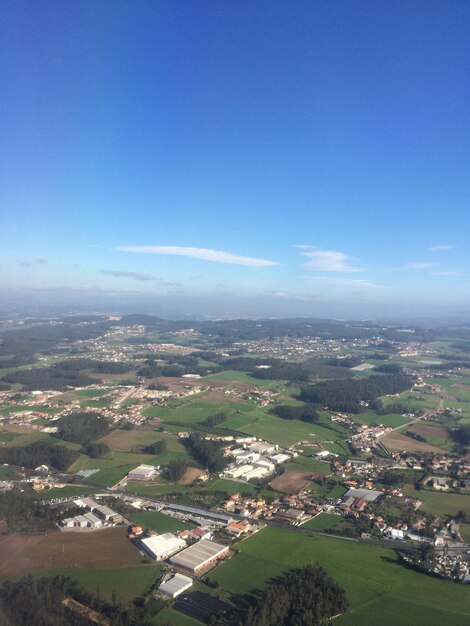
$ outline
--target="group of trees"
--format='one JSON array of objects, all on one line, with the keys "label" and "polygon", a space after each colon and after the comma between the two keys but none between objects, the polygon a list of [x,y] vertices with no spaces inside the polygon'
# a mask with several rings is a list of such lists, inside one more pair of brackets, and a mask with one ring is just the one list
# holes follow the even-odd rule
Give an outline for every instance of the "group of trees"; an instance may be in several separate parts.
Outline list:
[{"label": "group of trees", "polygon": [[62,368],[60,363],[49,367],[37,367],[25,370],[19,370],[6,375],[1,379],[5,382],[12,384],[19,384],[23,385],[23,389],[31,391],[36,389],[64,391],[69,387],[77,387],[90,385],[96,382],[86,374],[79,371]]},{"label": "group of trees", "polygon": [[109,424],[105,418],[98,416],[96,413],[84,411],[82,412],[76,412],[63,416],[56,421],[56,425],[58,430],[55,436],[62,439],[83,445],[100,438],[109,432]]},{"label": "group of trees", "polygon": [[0,462],[33,469],[41,465],[46,465],[54,468],[60,471],[65,471],[79,456],[79,452],[75,450],[71,450],[63,445],[55,445],[45,441],[38,441],[26,446],[0,447]]},{"label": "group of trees", "polygon": [[110,452],[110,448],[106,444],[102,443],[95,442],[91,442],[84,445],[82,449],[83,453],[92,458],[101,458],[105,456]]},{"label": "group of trees", "polygon": [[75,371],[88,370],[94,373],[113,374],[123,374],[129,371],[132,368],[128,364],[120,362],[115,362],[101,361],[89,358],[77,358],[72,360],[63,361],[59,364],[60,368],[64,370]]},{"label": "group of trees", "polygon": [[79,583],[75,580],[61,576],[38,578],[29,575],[16,582],[7,581],[0,589],[0,621],[7,626],[23,626],[27,624],[37,626],[89,626],[93,621],[63,601],[69,599],[75,600],[88,609],[98,612],[106,623],[111,623],[115,626],[149,626],[150,622],[146,602],[135,602],[126,607],[122,606],[115,598],[112,602],[106,601],[82,588]]},{"label": "group of trees", "polygon": [[307,404],[302,406],[280,405],[275,407],[270,410],[271,413],[281,418],[289,420],[296,419],[311,423],[318,422],[320,417],[318,413],[312,405]]},{"label": "group of trees", "polygon": [[202,425],[207,426],[214,427],[220,424],[225,422],[227,419],[226,414],[223,412],[217,412],[217,413],[213,415],[208,417],[202,422],[201,423]]},{"label": "group of trees", "polygon": [[186,461],[179,459],[171,460],[167,466],[167,477],[170,482],[176,482],[180,480],[183,476],[187,468],[187,464]]},{"label": "group of trees", "polygon": [[455,428],[452,428],[449,432],[450,435],[462,452],[466,451],[470,444],[470,425],[466,424],[467,425],[461,425]]},{"label": "group of trees", "polygon": [[261,600],[254,606],[249,607],[242,619],[243,626],[303,626],[307,624],[311,626],[318,626],[324,623],[328,619],[347,610],[349,606],[345,591],[336,583],[320,565],[316,564],[307,566],[286,575],[279,581],[271,585],[264,594]]},{"label": "group of trees", "polygon": [[10,530],[17,532],[43,532],[53,528],[55,523],[60,515],[62,514],[62,510],[57,508],[53,509],[49,506],[40,504],[34,500],[14,490],[4,492],[0,492],[0,519],[5,520]]},{"label": "group of trees", "polygon": [[386,394],[400,393],[410,388],[413,383],[412,379],[404,374],[374,375],[367,378],[361,379],[338,380],[321,382],[314,385],[303,385],[299,398],[305,402],[328,407],[332,410],[354,413],[364,412],[367,408],[360,403],[367,402]]},{"label": "group of trees", "polygon": [[157,455],[161,454],[166,451],[167,447],[166,441],[164,440],[160,440],[162,441],[157,441],[144,447],[142,451],[147,454]]},{"label": "group of trees", "polygon": [[221,442],[212,440],[206,440],[196,433],[192,433],[187,439],[183,440],[185,444],[190,450],[192,454],[198,461],[202,467],[207,468],[209,472],[214,473],[220,472],[230,463],[231,458],[223,454],[223,445]]}]

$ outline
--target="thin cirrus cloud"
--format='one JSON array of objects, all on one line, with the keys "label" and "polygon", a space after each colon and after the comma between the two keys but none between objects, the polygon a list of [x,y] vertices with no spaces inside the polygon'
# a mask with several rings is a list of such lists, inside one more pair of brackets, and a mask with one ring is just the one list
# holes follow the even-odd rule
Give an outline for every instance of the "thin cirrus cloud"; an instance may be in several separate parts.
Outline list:
[{"label": "thin cirrus cloud", "polygon": [[344,253],[336,251],[328,251],[313,250],[306,252],[302,252],[302,255],[309,259],[306,263],[302,264],[303,268],[314,271],[329,272],[344,272],[348,273],[353,272],[360,272],[362,270],[351,265],[349,261],[350,257]]},{"label": "thin cirrus cloud", "polygon": [[366,279],[352,279],[335,277],[325,276],[308,276],[309,280],[322,284],[334,286],[348,287],[366,289],[384,289],[383,285],[378,284],[373,282]]},{"label": "thin cirrus cloud", "polygon": [[161,279],[153,275],[149,274],[139,273],[130,271],[126,271],[103,269],[98,270],[103,274],[115,277],[122,278],[129,278],[133,280],[140,281],[161,281]]},{"label": "thin cirrus cloud", "polygon": [[212,249],[176,246],[161,246],[121,246],[116,249],[119,251],[134,253],[169,255],[183,256],[211,262],[239,265],[254,267],[265,267],[279,265],[277,262],[265,259],[249,257]]},{"label": "thin cirrus cloud", "polygon": [[414,270],[420,270],[433,268],[435,265],[434,263],[426,262],[409,262],[405,265],[405,269]]},{"label": "thin cirrus cloud", "polygon": [[437,245],[434,245],[430,247],[429,246],[429,251],[434,252],[441,252],[453,250],[455,246],[447,244],[441,244]]}]

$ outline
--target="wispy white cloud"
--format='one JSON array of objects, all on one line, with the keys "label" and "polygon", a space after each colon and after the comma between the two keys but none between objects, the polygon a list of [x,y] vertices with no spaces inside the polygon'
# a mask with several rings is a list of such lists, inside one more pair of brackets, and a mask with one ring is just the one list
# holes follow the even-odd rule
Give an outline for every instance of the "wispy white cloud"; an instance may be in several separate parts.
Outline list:
[{"label": "wispy white cloud", "polygon": [[462,272],[454,271],[439,271],[437,272],[433,272],[432,274],[436,276],[460,276],[464,274]]},{"label": "wispy white cloud", "polygon": [[405,269],[413,270],[417,270],[428,269],[435,267],[435,263],[425,262],[409,262],[405,265]]},{"label": "wispy white cloud", "polygon": [[357,288],[368,289],[383,289],[384,286],[373,282],[366,279],[352,279],[335,277],[325,276],[308,276],[309,280],[322,284],[336,286],[340,286]]},{"label": "wispy white cloud", "polygon": [[314,246],[306,244],[294,244],[293,247],[297,249],[304,250],[311,250],[316,248],[316,246]]},{"label": "wispy white cloud", "polygon": [[206,261],[247,266],[256,267],[265,267],[279,265],[277,262],[265,259],[242,256],[228,252],[211,249],[175,246],[161,246],[121,246],[116,249],[125,252],[150,254],[171,255],[183,256]]},{"label": "wispy white cloud", "polygon": [[100,269],[99,271],[103,274],[119,278],[127,278],[138,281],[161,281],[161,279],[153,275],[149,274],[140,273],[129,271],[114,270],[106,269]]},{"label": "wispy white cloud", "polygon": [[455,248],[455,246],[454,245],[444,244],[440,244],[438,245],[434,245],[428,248],[429,251],[434,252],[449,251]]},{"label": "wispy white cloud", "polygon": [[350,257],[344,253],[336,251],[328,251],[312,250],[314,251],[303,252],[302,255],[308,258],[308,262],[301,264],[303,268],[314,271],[339,272],[356,272],[363,271],[358,268],[354,267],[349,264]]}]

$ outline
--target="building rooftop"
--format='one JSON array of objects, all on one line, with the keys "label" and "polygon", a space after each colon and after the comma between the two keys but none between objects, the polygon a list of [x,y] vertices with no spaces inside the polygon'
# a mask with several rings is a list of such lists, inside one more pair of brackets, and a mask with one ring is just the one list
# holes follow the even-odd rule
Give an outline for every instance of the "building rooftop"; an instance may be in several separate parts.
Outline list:
[{"label": "building rooftop", "polygon": [[172,578],[160,585],[158,589],[159,591],[174,597],[174,596],[192,586],[192,579],[189,577],[179,573],[176,573]]},{"label": "building rooftop", "polygon": [[201,539],[198,543],[194,544],[175,556],[171,558],[171,562],[189,569],[194,569],[203,566],[208,561],[216,557],[223,552],[227,550],[227,546],[210,541],[211,540]]}]

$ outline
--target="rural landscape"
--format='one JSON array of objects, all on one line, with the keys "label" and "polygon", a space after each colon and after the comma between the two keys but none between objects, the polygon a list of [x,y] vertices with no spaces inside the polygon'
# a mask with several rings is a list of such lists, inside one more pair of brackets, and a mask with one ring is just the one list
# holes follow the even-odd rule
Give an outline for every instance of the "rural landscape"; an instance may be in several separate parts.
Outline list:
[{"label": "rural landscape", "polygon": [[378,610],[382,624],[395,624],[404,613],[410,624],[467,624],[469,608],[470,558],[470,331],[465,325],[432,328],[308,319],[274,320],[170,321],[147,315],[37,318],[3,317],[0,350],[0,513],[2,528],[0,543],[1,606],[6,623],[32,585],[41,599],[23,623],[38,623],[44,609],[71,623],[134,624],[265,624],[267,605],[275,612],[280,592],[287,594],[276,623],[294,623],[295,616],[314,609],[299,598],[304,580],[322,580],[330,595],[315,604],[318,621],[334,616],[337,624],[376,624]]}]

